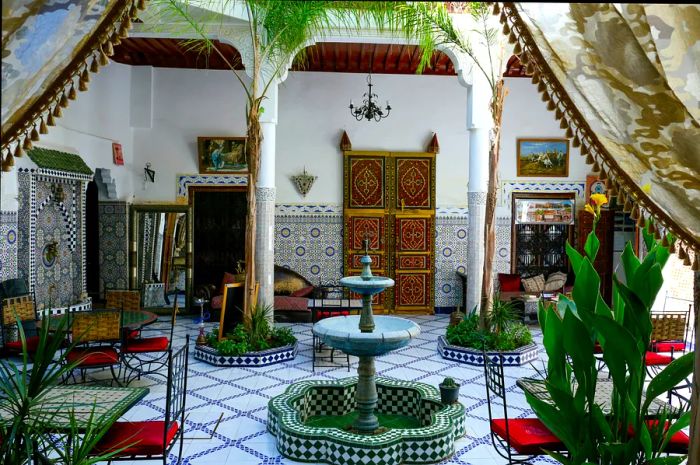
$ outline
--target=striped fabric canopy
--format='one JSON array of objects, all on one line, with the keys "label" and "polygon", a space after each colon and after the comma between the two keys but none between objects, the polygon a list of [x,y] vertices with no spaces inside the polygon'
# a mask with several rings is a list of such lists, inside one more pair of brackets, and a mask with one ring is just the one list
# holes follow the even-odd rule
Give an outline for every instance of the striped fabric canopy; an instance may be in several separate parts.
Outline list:
[{"label": "striped fabric canopy", "polygon": [[645,215],[654,217],[659,237],[670,231],[678,240],[675,245],[680,257],[697,270],[700,252],[700,24],[700,7],[691,5],[504,3],[500,13],[504,31],[515,45],[515,52],[526,66],[548,106],[554,112],[574,144],[607,182],[610,189],[641,224]]}]

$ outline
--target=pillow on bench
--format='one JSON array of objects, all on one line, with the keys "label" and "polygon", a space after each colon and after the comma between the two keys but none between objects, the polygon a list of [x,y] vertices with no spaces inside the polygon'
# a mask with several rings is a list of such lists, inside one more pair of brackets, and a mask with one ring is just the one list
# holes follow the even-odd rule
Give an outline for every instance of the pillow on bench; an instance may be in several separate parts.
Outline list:
[{"label": "pillow on bench", "polygon": [[555,272],[548,276],[544,285],[544,291],[550,292],[562,290],[567,280],[567,274],[560,272]]},{"label": "pillow on bench", "polygon": [[541,274],[536,276],[522,280],[522,285],[525,291],[529,293],[541,293],[545,288],[545,279],[543,274]]},{"label": "pillow on bench", "polygon": [[519,274],[510,274],[498,273],[499,289],[500,292],[521,292],[521,278]]}]

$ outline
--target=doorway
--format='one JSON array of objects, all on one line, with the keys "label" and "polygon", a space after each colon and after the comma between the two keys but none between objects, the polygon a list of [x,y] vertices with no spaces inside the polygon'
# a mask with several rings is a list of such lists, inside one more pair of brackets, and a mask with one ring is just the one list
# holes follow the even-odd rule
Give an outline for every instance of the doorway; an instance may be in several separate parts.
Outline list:
[{"label": "doorway", "polygon": [[193,288],[195,292],[200,286],[213,285],[219,290],[225,272],[235,273],[237,264],[245,259],[245,242],[247,199],[247,193],[245,188],[222,188],[190,187],[189,196],[193,212]]}]

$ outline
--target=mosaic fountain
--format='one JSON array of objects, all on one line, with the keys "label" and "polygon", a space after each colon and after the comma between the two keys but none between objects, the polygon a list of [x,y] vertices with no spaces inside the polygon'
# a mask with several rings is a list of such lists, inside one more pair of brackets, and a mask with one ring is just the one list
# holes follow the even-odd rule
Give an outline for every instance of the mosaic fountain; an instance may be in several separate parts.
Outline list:
[{"label": "mosaic fountain", "polygon": [[420,327],[410,320],[391,316],[374,316],[372,312],[372,296],[395,284],[390,278],[372,276],[370,268],[372,260],[366,253],[362,258],[363,270],[360,276],[345,277],[340,280],[341,284],[362,296],[363,306],[360,316],[342,316],[324,319],[314,325],[313,332],[327,345],[359,358],[357,377],[335,380],[313,380],[294,383],[281,395],[271,399],[268,405],[268,431],[276,437],[277,448],[282,455],[294,460],[309,462],[323,462],[335,465],[398,465],[404,463],[436,463],[454,454],[454,441],[465,434],[465,411],[461,404],[441,404],[439,391],[434,387],[423,383],[403,381],[375,376],[374,358],[405,346],[420,333]]}]

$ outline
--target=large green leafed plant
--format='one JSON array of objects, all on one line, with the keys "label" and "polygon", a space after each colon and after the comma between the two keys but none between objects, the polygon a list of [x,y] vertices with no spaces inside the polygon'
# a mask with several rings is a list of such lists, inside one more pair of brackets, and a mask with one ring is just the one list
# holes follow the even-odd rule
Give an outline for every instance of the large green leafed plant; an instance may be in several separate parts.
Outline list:
[{"label": "large green leafed plant", "polygon": [[[642,261],[638,258],[628,242],[621,259],[624,277],[616,275],[613,279],[612,308],[607,305],[600,294],[600,278],[593,266],[600,244],[595,234],[595,228],[600,217],[600,207],[608,201],[603,195],[592,197],[593,206],[587,205],[585,210],[595,216],[593,231],[589,234],[582,255],[568,244],[566,250],[576,277],[571,300],[561,294],[556,307],[545,307],[540,303],[539,316],[548,362],[545,385],[554,403],[547,403],[526,392],[527,400],[540,420],[567,446],[568,456],[551,453],[561,463],[573,465],[584,464],[616,465],[649,464],[679,464],[685,459],[678,456],[666,457],[662,452],[671,436],[689,424],[690,412],[681,412],[677,418],[670,418],[669,412],[662,412],[657,418],[658,422],[648,423],[650,402],[657,397],[664,395],[692,372],[694,353],[685,354],[675,360],[646,384],[645,354],[649,346],[652,329],[650,311],[663,282],[662,271],[670,253],[645,230],[645,239],[648,252]],[[597,383],[600,375],[597,361],[594,355],[596,341],[602,348],[602,357],[614,384],[610,412],[606,414],[594,401]]]}]

